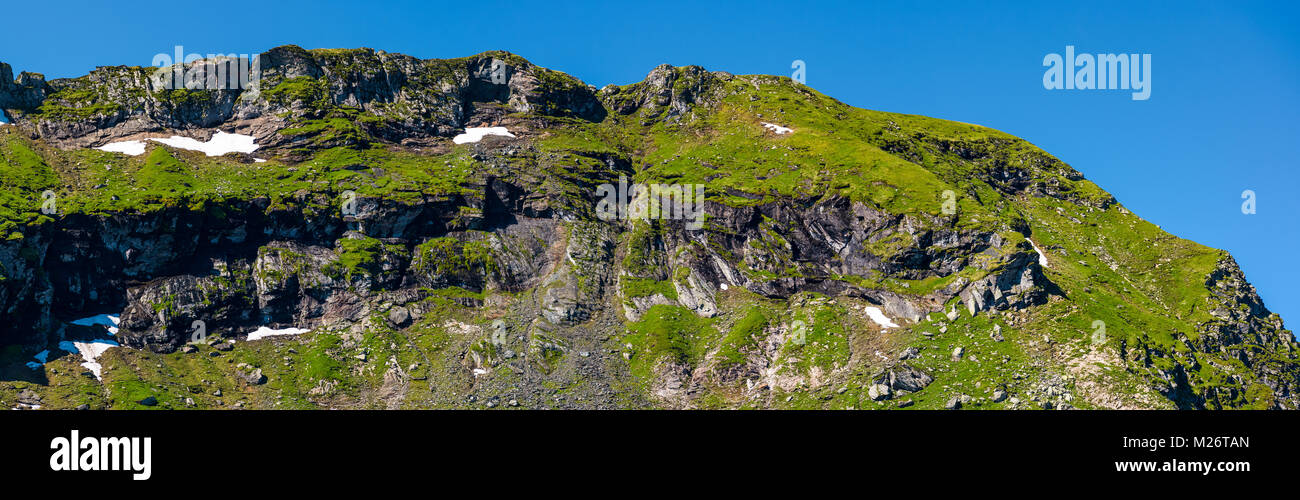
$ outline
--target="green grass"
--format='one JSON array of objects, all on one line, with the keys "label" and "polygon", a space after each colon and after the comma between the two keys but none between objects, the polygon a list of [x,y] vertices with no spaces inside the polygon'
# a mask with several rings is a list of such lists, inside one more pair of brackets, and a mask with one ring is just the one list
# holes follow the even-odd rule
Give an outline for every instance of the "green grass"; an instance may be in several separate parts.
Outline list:
[{"label": "green grass", "polygon": [[622,293],[624,297],[628,299],[640,297],[647,297],[659,294],[671,300],[676,300],[678,296],[672,282],[668,281],[661,281],[628,276],[622,277]]},{"label": "green grass", "polygon": [[742,364],[746,361],[748,353],[757,348],[758,342],[764,338],[764,329],[769,325],[769,319],[760,307],[750,307],[744,314],[728,331],[721,341],[716,357],[717,362],[720,367],[727,367]]},{"label": "green grass", "polygon": [[633,358],[632,373],[647,381],[658,362],[694,364],[702,360],[710,342],[718,336],[709,319],[699,317],[684,307],[667,305],[653,305],[645,312],[640,321],[628,325],[624,341],[633,345],[637,353]]},{"label": "green grass", "polygon": [[[26,226],[50,219],[40,212],[45,199],[42,195],[46,190],[57,190],[59,183],[58,174],[18,134],[10,132],[7,128],[0,131],[0,238],[22,238],[22,230]],[[57,194],[55,208],[58,209]]]},{"label": "green grass", "polygon": [[[633,183],[703,184],[708,200],[726,209],[807,207],[837,197],[899,218],[908,229],[867,239],[860,251],[883,263],[917,250],[925,230],[1002,237],[1005,246],[972,257],[955,273],[890,275],[875,269],[851,276],[826,272],[835,262],[813,262],[798,254],[791,236],[802,228],[759,214],[741,256],[718,245],[726,230],[712,222],[700,240],[680,242],[668,223],[638,221],[624,225],[614,269],[623,299],[661,294],[672,301],[691,272],[681,262],[718,255],[752,280],[827,278],[926,302],[959,280],[977,280],[1000,270],[1007,253],[1026,250],[1031,237],[1050,262],[1043,275],[1061,295],[1025,311],[1028,322],[964,312],[940,336],[934,320],[884,331],[856,317],[853,300],[805,293],[786,298],[758,297],[740,288],[721,294],[719,315],[704,319],[683,306],[655,305],[611,342],[633,344],[627,366],[611,365],[632,403],[661,364],[670,363],[696,370],[739,368],[766,347],[767,333],[806,325],[805,341],[780,344],[769,368],[802,381],[795,389],[773,389],[770,400],[747,399],[741,381],[709,381],[695,403],[703,407],[770,406],[797,408],[893,407],[864,399],[861,389],[899,350],[916,346],[922,354],[910,363],[936,378],[929,388],[907,397],[919,408],[939,408],[956,393],[986,399],[994,386],[1022,393],[1038,378],[1061,374],[1058,360],[1100,349],[1156,352],[1149,367],[1130,364],[1101,367],[1108,386],[1133,397],[1150,394],[1159,371],[1184,365],[1194,390],[1239,389],[1228,406],[1267,407],[1273,397],[1234,354],[1254,345],[1229,346],[1226,353],[1197,353],[1196,367],[1188,363],[1201,328],[1214,321],[1205,278],[1227,254],[1171,235],[1126,210],[1101,188],[1030,143],[987,127],[918,116],[856,109],[783,77],[745,76],[728,79],[679,67],[673,99],[696,101],[684,114],[658,103],[594,123],[561,114],[559,98],[582,84],[564,73],[535,69],[540,91],[534,113],[515,113],[496,103],[507,118],[531,125],[509,156],[486,155],[475,145],[440,144],[423,150],[380,142],[386,127],[418,116],[406,102],[386,103],[368,111],[336,105],[330,95],[331,78],[375,72],[381,59],[370,50],[324,49],[301,52],[321,58],[326,77],[284,79],[262,93],[267,102],[297,109],[281,134],[297,142],[268,163],[247,163],[237,155],[215,158],[150,143],[146,154],[135,157],[86,149],[60,150],[10,127],[0,128],[0,236],[24,264],[39,261],[39,249],[22,241],[65,215],[137,215],[166,210],[199,213],[210,223],[250,216],[248,200],[267,199],[267,211],[338,219],[346,191],[385,204],[446,205],[456,235],[395,244],[368,237],[339,239],[327,275],[348,280],[379,277],[394,260],[410,260],[415,273],[447,284],[420,291],[430,314],[403,331],[391,330],[379,315],[360,337],[317,331],[293,341],[253,342],[220,357],[161,355],[115,348],[105,357],[105,384],[75,378],[72,360],[55,360],[47,391],[55,408],[79,403],[128,409],[145,396],[158,397],[161,407],[179,407],[188,396],[210,406],[212,390],[242,395],[255,407],[376,406],[358,395],[382,383],[382,375],[354,357],[361,353],[423,365],[428,378],[411,383],[426,392],[409,403],[455,407],[467,389],[464,355],[499,355],[481,336],[448,330],[452,320],[483,327],[506,312],[461,305],[499,300],[517,307],[536,290],[505,297],[484,284],[502,270],[500,236],[472,230],[484,218],[487,179],[516,181],[555,213],[582,219],[591,214],[594,187],[628,174]],[[87,78],[63,83],[29,119],[83,121],[117,112],[132,103],[107,102],[107,91]],[[549,376],[562,377],[568,361],[564,334],[530,331],[529,345],[514,346]],[[403,91],[426,97],[467,76],[466,59],[424,62]],[[171,107],[198,106],[215,98],[211,92],[174,90],[152,96]],[[235,361],[263,367],[271,381],[264,387],[244,388],[232,374]],[[645,100],[648,83],[622,86],[607,102],[615,109]],[[337,381],[341,395],[326,398],[306,394],[323,381]],[[1105,322],[1108,339],[1098,348],[1088,342],[1095,321]],[[1293,367],[1292,354],[1270,353],[1263,362]],[[53,192],[58,215],[40,213],[46,190]],[[518,55],[496,52],[480,55],[532,67]],[[941,211],[946,191],[956,198],[956,214]],[[296,273],[305,257],[279,252]],[[775,135],[763,122],[791,127],[791,134]],[[104,70],[115,78],[131,77],[134,68]],[[994,343],[987,333],[996,325],[1007,340]],[[966,348],[967,360],[948,359],[956,346]],[[0,399],[11,398],[17,384],[0,387]],[[587,231],[591,226],[566,222],[569,231]],[[578,383],[552,381],[555,386],[574,391]],[[0,268],[0,282],[9,282],[11,269]],[[595,287],[589,276],[580,276],[581,287]],[[278,283],[287,275],[260,276]]]},{"label": "green grass", "polygon": [[306,106],[315,109],[324,109],[332,104],[329,99],[328,84],[325,80],[317,79],[307,76],[301,76],[283,80],[273,87],[263,92],[263,98],[270,103],[287,107],[297,104]]},{"label": "green grass", "polygon": [[463,275],[467,273],[490,274],[498,270],[492,247],[484,241],[478,240],[462,241],[452,237],[430,238],[417,246],[414,252],[415,260],[413,268],[416,272],[434,275]]},{"label": "green grass", "polygon": [[362,238],[345,238],[338,241],[337,253],[338,259],[330,264],[323,270],[327,275],[350,278],[354,275],[371,275],[378,274],[379,270],[380,258],[384,251],[384,244],[377,239],[364,237]]}]

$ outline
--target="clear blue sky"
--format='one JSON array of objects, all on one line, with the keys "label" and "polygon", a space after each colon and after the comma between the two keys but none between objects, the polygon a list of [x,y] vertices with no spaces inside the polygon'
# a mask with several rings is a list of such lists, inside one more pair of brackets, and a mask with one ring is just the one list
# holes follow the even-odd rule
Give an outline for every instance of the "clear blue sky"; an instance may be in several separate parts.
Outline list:
[{"label": "clear blue sky", "polygon": [[[990,126],[1029,140],[1077,168],[1135,212],[1176,235],[1233,253],[1272,311],[1280,312],[1294,330],[1300,323],[1300,127],[1300,9],[1295,2],[1171,2],[1152,5],[1104,2],[883,2],[624,2],[385,2],[361,2],[143,2],[130,8],[79,2],[6,4],[0,61],[54,78],[80,76],[98,64],[150,65],[153,55],[183,44],[189,53],[255,53],[289,42],[309,48],[365,46],[427,58],[459,57],[493,49],[510,50],[544,66],[565,71],[597,86],[638,82],[656,64],[700,65],[712,70],[789,75],[793,59],[807,62],[807,84],[849,104],[872,109],[919,114]],[[1048,53],[1063,53],[1067,44],[1089,53],[1152,53],[1152,94],[1148,101],[1132,101],[1126,92],[1044,90],[1042,59]],[[1257,214],[1242,215],[1240,195],[1245,188],[1257,192]]]}]

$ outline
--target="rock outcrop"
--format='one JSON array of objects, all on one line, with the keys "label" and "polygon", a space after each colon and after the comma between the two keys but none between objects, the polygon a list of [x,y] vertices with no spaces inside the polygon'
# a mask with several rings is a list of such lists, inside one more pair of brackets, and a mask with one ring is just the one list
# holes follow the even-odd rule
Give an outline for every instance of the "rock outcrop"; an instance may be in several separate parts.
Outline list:
[{"label": "rock outcrop", "polygon": [[[857,110],[785,79],[659,66],[640,83],[600,89],[502,51],[449,60],[425,60],[373,50],[311,50],[286,45],[259,55],[248,88],[170,89],[153,68],[102,67],[81,78],[50,80],[0,64],[0,105],[16,123],[0,131],[4,165],[22,165],[0,218],[0,344],[45,348],[63,339],[69,320],[107,311],[121,312],[117,339],[130,350],[166,356],[229,355],[257,329],[308,329],[330,339],[230,373],[249,392],[284,382],[276,367],[303,372],[301,397],[321,406],[401,407],[418,393],[437,394],[439,405],[549,405],[707,407],[1068,407],[1293,408],[1300,406],[1300,347],[1225,252],[1211,270],[1195,267],[1218,251],[1187,245],[1172,271],[1178,291],[1135,295],[1171,285],[1132,271],[1167,264],[1123,241],[1145,224],[1069,166],[1018,139],[985,129],[967,138],[943,121]],[[700,228],[676,217],[603,219],[596,214],[601,187],[625,179],[706,186]],[[112,156],[85,149],[118,140],[176,134],[205,139],[219,130],[253,134],[266,164],[238,154],[210,158],[153,144],[144,158]],[[511,134],[460,145],[450,138],[479,126],[507,127]],[[206,81],[218,61],[199,61],[173,69]],[[36,209],[45,190],[59,195],[59,211]],[[561,402],[560,387],[581,387],[586,400]],[[186,406],[226,403],[195,401],[215,391],[188,391]],[[1077,331],[1095,321],[1103,326],[1094,337]]]}]

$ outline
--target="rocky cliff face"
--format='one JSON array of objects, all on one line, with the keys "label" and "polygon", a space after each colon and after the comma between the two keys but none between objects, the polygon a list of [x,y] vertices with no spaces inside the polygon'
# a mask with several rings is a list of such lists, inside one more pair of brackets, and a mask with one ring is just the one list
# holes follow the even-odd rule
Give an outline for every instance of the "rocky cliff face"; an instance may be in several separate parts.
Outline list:
[{"label": "rocky cliff face", "polygon": [[[1295,339],[1262,303],[1228,254],[1170,236],[1135,216],[1069,166],[1019,139],[981,127],[851,108],[786,79],[659,66],[640,83],[600,90],[502,51],[453,60],[424,60],[372,50],[306,50],[290,46],[262,53],[249,89],[169,89],[151,68],[105,67],[79,79],[50,81],[0,65],[0,104],[16,122],[0,129],[6,174],[0,264],[0,312],[6,320],[0,402],[30,387],[44,393],[45,406],[131,407],[147,396],[173,407],[433,407],[1206,408],[1296,408],[1300,376]],[[704,187],[702,228],[678,218],[599,217],[600,187],[621,182]],[[69,320],[106,312],[120,315],[119,347],[104,353],[102,380],[81,376],[80,357],[69,353],[33,370],[21,362],[62,340],[103,335]],[[90,149],[110,142],[180,134],[206,140],[219,130],[252,135],[262,164],[242,153],[213,158],[155,143],[137,158]],[[511,134],[458,145],[450,137],[477,126],[505,127]],[[288,327],[312,331],[249,341],[252,331]],[[211,60],[183,68],[203,76]]]}]

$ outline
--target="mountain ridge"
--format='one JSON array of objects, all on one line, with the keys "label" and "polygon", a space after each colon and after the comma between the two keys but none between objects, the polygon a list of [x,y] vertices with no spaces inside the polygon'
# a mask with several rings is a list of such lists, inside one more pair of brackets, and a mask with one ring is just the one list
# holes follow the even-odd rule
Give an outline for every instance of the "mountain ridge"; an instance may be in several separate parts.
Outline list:
[{"label": "mountain ridge", "polygon": [[[32,333],[0,340],[26,351],[82,334],[65,321],[91,312],[120,311],[123,348],[106,351],[103,382],[69,384],[85,392],[45,396],[70,406],[134,407],[147,395],[171,407],[225,405],[217,385],[252,407],[444,407],[521,404],[529,407],[1296,408],[1297,345],[1278,315],[1269,313],[1228,253],[1178,239],[1134,215],[1075,169],[1019,138],[977,125],[853,108],[784,77],[710,72],[695,66],[656,66],[642,82],[598,89],[504,51],[427,61],[368,49],[305,49],[285,45],[262,54],[262,76],[251,90],[182,91],[152,88],[147,68],[106,67],[76,79],[50,81],[0,65],[0,103],[15,124],[0,129],[0,147],[7,164],[0,261],[6,270],[0,310]],[[706,229],[696,233],[677,220],[597,220],[595,188],[621,179],[704,186]],[[256,152],[211,158],[156,143],[138,158],[88,149],[121,140],[181,132],[207,139],[219,129],[249,134],[262,146]],[[0,402],[44,387],[21,369],[3,371]],[[312,328],[307,335],[225,344],[259,326]],[[452,145],[451,137],[471,126],[504,126],[514,135]],[[59,215],[41,214],[41,192],[57,192]],[[210,339],[190,346],[186,335],[200,319]],[[342,213],[346,192],[355,193],[356,213]],[[164,368],[165,376],[139,369],[146,359]]]}]

